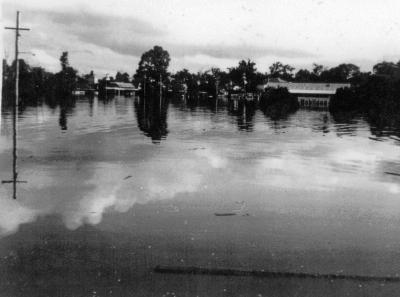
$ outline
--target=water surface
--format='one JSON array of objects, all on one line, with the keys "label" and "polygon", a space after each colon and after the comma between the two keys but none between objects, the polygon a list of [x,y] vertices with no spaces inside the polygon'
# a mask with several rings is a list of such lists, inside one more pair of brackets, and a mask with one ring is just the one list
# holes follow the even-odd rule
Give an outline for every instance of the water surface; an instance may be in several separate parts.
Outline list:
[{"label": "water surface", "polygon": [[[369,125],[362,117],[345,118],[334,117],[327,111],[301,110],[284,118],[272,119],[251,104],[235,104],[221,101],[149,100],[118,97],[107,101],[84,98],[55,107],[44,105],[24,108],[19,117],[18,158],[19,176],[28,184],[19,184],[17,200],[12,200],[12,186],[5,184],[0,186],[0,253],[2,264],[1,284],[7,296],[159,296],[175,294],[179,296],[287,296],[295,295],[320,296],[396,296],[400,285],[372,282],[273,279],[185,276],[156,275],[150,272],[155,265],[177,265],[320,273],[334,273],[383,276],[400,273],[400,176],[388,173],[400,173],[400,140],[397,129],[382,131]],[[12,125],[10,112],[6,109],[2,112],[0,142],[0,179],[10,179],[12,164]],[[231,212],[240,209],[237,216],[217,217],[215,212]]]}]

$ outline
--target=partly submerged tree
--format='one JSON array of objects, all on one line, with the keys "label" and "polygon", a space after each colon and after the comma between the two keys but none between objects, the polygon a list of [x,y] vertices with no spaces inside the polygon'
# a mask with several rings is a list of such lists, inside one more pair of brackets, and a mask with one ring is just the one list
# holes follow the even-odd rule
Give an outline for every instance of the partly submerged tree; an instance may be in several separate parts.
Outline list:
[{"label": "partly submerged tree", "polygon": [[167,79],[168,73],[168,68],[170,61],[170,57],[169,53],[160,46],[154,46],[152,49],[142,54],[135,76],[134,76],[137,83],[141,83],[146,78],[147,81],[153,82],[157,82],[161,79],[163,81]]},{"label": "partly submerged tree", "polygon": [[176,93],[183,92],[187,92],[192,93],[198,91],[199,84],[197,75],[195,74],[190,73],[188,69],[183,69],[179,71],[178,71],[173,75],[172,76],[171,87],[173,92]]},{"label": "partly submerged tree", "polygon": [[296,96],[290,93],[287,88],[282,88],[267,88],[262,95],[260,99],[259,105],[264,114],[270,117],[275,120],[287,117],[291,113],[296,111],[299,107],[298,101]]}]

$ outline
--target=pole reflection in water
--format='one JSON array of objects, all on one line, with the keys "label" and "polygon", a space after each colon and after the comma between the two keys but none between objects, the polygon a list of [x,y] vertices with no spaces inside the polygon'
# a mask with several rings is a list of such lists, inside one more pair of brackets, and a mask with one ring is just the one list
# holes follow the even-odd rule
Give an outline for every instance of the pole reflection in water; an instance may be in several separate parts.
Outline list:
[{"label": "pole reflection in water", "polygon": [[13,187],[13,196],[12,194],[13,199],[17,199],[17,183],[27,183],[27,181],[24,181],[18,180],[17,163],[17,134],[18,112],[18,105],[16,102],[13,106],[13,116],[12,120],[13,126],[13,142],[12,155],[13,159],[12,166],[12,180],[4,180],[3,179],[2,184],[8,184],[12,183]]},{"label": "pole reflection in water", "polygon": [[249,131],[248,132],[252,131],[254,124],[254,118],[256,110],[255,104],[254,102],[244,101],[232,100],[228,106],[228,114],[236,118],[237,125],[239,130]]}]

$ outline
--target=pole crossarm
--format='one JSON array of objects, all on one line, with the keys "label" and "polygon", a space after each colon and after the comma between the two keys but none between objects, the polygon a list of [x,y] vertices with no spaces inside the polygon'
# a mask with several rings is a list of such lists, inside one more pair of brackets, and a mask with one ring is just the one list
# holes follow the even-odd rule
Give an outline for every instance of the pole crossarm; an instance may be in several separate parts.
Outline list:
[{"label": "pole crossarm", "polygon": [[2,180],[1,182],[2,184],[13,183],[27,183],[27,181],[22,181],[16,180],[18,181],[10,180]]},{"label": "pole crossarm", "polygon": [[18,27],[20,28],[16,27],[4,27],[5,29],[14,30],[20,30],[29,31],[30,29],[31,28],[26,28]]}]

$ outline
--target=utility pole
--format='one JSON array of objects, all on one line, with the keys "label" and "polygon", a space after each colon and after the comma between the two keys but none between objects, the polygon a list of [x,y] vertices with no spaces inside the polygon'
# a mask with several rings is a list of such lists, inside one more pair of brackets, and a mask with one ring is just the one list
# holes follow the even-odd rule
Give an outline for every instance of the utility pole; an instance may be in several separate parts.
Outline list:
[{"label": "utility pole", "polygon": [[162,76],[160,72],[160,79],[159,77],[160,85],[160,96],[161,98],[162,90]]},{"label": "utility pole", "polygon": [[107,82],[109,73],[106,73],[105,82],[105,98],[107,102]]},{"label": "utility pole", "polygon": [[145,99],[146,93],[146,73],[144,73],[143,89],[143,96]]},{"label": "utility pole", "polygon": [[160,72],[160,112],[161,114],[162,99],[162,76]]},{"label": "utility pole", "polygon": [[20,35],[20,31],[27,31],[31,29],[27,28],[23,28],[19,27],[19,16],[20,12],[17,10],[16,17],[16,27],[5,27],[5,29],[11,30],[15,30],[15,99],[13,107],[13,179],[11,180],[2,181],[2,183],[13,183],[13,199],[16,199],[17,193],[17,189],[16,187],[17,183],[26,183],[26,181],[18,181],[17,164],[17,119],[18,115],[19,93],[19,57],[18,59],[19,52],[18,43]]}]

